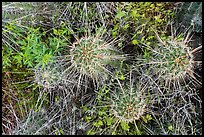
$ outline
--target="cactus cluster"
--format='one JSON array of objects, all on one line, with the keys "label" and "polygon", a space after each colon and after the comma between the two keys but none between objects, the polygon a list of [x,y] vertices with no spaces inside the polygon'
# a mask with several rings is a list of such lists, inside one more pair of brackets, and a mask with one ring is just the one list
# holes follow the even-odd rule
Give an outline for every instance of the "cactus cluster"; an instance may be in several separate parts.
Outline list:
[{"label": "cactus cluster", "polygon": [[[2,20],[5,23],[16,20],[20,28],[12,32],[13,24],[5,27],[3,35],[4,49],[16,47],[14,52],[8,52],[9,60],[6,55],[4,58],[9,67],[5,68],[5,72],[10,71],[14,71],[20,75],[24,69],[33,70],[33,82],[38,85],[37,88],[25,88],[26,94],[32,92],[39,87],[39,96],[37,99],[37,104],[34,109],[32,102],[25,119],[17,121],[16,129],[10,130],[12,134],[79,134],[89,129],[93,130],[95,127],[97,132],[91,132],[91,134],[110,134],[152,134],[200,134],[201,132],[194,131],[200,124],[201,104],[202,100],[198,96],[194,88],[190,87],[193,80],[198,81],[195,77],[194,71],[196,62],[194,53],[202,48],[202,46],[192,50],[189,44],[191,32],[187,29],[185,33],[176,32],[172,32],[170,37],[162,24],[167,24],[166,20],[161,13],[159,9],[167,15],[171,13],[169,5],[157,3],[135,3],[132,5],[128,3],[85,3],[3,3]],[[186,10],[194,12],[190,17],[188,12],[185,19],[191,19],[186,24],[182,21],[185,27],[189,25],[190,21],[194,22],[194,32],[201,32],[200,28],[202,19],[200,15],[202,14],[201,3],[187,3],[182,6],[190,8]],[[21,28],[24,25],[32,28],[39,27],[35,33],[43,33],[41,40],[37,35],[33,35],[35,29],[31,29],[31,34],[26,38],[28,42],[23,41],[25,33],[21,33]],[[30,80],[21,82],[13,78],[14,92],[24,90],[24,86],[17,88],[21,83],[28,82],[24,85],[31,84]],[[22,35],[17,42],[11,37],[17,32]],[[29,94],[29,97],[35,99],[35,94]],[[24,117],[17,113],[16,119]],[[151,14],[152,16],[146,20],[146,16]],[[137,11],[141,11],[145,13],[140,15]],[[141,50],[137,50],[137,46],[141,46]],[[127,54],[131,54],[127,61]],[[87,112],[82,112],[81,107]],[[4,101],[8,100],[6,95]],[[13,103],[8,102],[11,107]],[[24,46],[23,50],[18,50]],[[12,107],[12,112],[16,111]],[[146,10],[141,8],[143,5]],[[133,24],[142,24],[137,26]],[[141,58],[136,55],[142,55]],[[151,25],[156,23],[157,26]],[[15,71],[19,69],[19,73]],[[50,91],[48,95],[46,91]],[[47,102],[39,102],[41,100]],[[21,107],[21,103],[17,104]],[[85,115],[85,119],[81,119]],[[9,94],[4,91],[4,94]],[[158,132],[153,128],[158,129]]]}]

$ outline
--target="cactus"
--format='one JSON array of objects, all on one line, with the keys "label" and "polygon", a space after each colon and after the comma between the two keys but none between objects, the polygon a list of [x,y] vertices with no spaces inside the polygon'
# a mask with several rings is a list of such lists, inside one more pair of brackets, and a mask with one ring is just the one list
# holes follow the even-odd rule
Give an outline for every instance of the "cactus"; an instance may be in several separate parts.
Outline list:
[{"label": "cactus", "polygon": [[[68,76],[67,80],[69,80],[73,79],[73,77],[77,76],[78,82],[78,86],[87,81],[92,80],[95,82],[95,86],[99,84],[102,84],[108,77],[112,75],[112,72],[107,68],[118,64],[119,64],[118,60],[123,60],[125,59],[125,55],[121,55],[119,50],[117,50],[114,46],[119,40],[114,39],[110,43],[109,41],[111,40],[106,41],[103,37],[104,32],[102,27],[101,29],[97,30],[96,35],[90,34],[92,35],[82,37],[78,39],[77,37],[75,42],[70,47],[70,51],[69,55],[64,55],[65,70],[63,74]],[[65,65],[67,64],[66,60],[69,60],[70,65]]]},{"label": "cactus", "polygon": [[43,87],[46,88],[53,88],[57,87],[60,82],[62,82],[61,77],[62,79],[61,75],[61,71],[59,62],[58,64],[54,63],[51,63],[49,64],[44,67],[40,66],[39,68],[35,69],[34,70],[34,83],[38,84],[38,85]]},{"label": "cactus", "polygon": [[130,72],[130,82],[128,82],[128,85],[124,84],[125,85],[121,85],[120,81],[118,81],[119,85],[119,86],[111,95],[111,111],[115,116],[117,118],[120,120],[127,122],[127,123],[132,122],[136,120],[138,120],[143,116],[146,111],[147,102],[146,97],[147,97],[145,93],[145,87],[142,87],[141,83],[140,82],[136,83],[132,81],[131,74]]},{"label": "cactus", "polygon": [[142,92],[139,88],[134,88],[136,89],[124,89],[124,91],[120,91],[121,93],[116,94],[112,99],[112,111],[115,116],[116,117],[121,120],[125,121],[126,122],[132,122],[141,118],[145,111],[146,104],[144,96]]},{"label": "cactus", "polygon": [[199,84],[200,82],[196,80],[194,71],[197,61],[194,61],[194,55],[192,55],[203,47],[201,46],[193,50],[188,46],[190,39],[189,40],[190,31],[184,38],[183,36],[179,37],[173,37],[173,33],[172,32],[172,37],[168,36],[166,40],[161,40],[161,39],[156,31],[155,32],[159,42],[158,46],[154,49],[144,44],[146,46],[151,49],[151,56],[150,54],[147,58],[147,55],[144,60],[138,59],[140,64],[139,65],[139,66],[148,65],[150,69],[151,74],[150,73],[148,74],[154,77],[155,77],[155,73],[158,77],[157,78],[158,83],[162,84],[163,83],[165,87],[169,86],[173,83],[175,87],[176,83],[178,87],[180,84],[187,82],[187,78],[188,80],[189,78],[196,83]]},{"label": "cactus", "polygon": [[111,60],[115,58],[117,59],[117,56],[112,56],[113,52],[112,53],[111,45],[106,45],[106,44],[103,40],[92,37],[82,37],[79,41],[79,42],[74,43],[71,53],[72,58],[72,62],[77,69],[78,70],[83,74],[91,77],[95,79],[97,79],[98,75],[100,75],[100,73],[104,73],[106,76],[104,65],[110,63]]}]

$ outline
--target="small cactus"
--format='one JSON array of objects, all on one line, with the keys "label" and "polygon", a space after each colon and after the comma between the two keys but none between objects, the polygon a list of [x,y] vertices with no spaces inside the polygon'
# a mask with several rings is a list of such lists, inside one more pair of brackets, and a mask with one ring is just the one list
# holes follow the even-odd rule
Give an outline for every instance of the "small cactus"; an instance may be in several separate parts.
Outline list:
[{"label": "small cactus", "polygon": [[105,45],[105,42],[102,40],[92,37],[82,37],[79,41],[73,44],[72,53],[71,51],[72,58],[72,62],[76,68],[80,71],[80,73],[84,74],[93,78],[97,78],[100,73],[104,73],[106,74],[104,65],[105,65],[115,57],[110,56],[112,55],[112,52],[108,45]]},{"label": "small cactus", "polygon": [[34,82],[38,84],[38,85],[43,87],[46,88],[53,88],[57,86],[58,86],[59,82],[61,82],[61,75],[60,71],[59,64],[48,64],[47,66],[43,67],[39,67],[39,68],[34,70],[34,75],[35,73],[34,78],[35,78]]},{"label": "small cactus", "polygon": [[66,68],[64,72],[68,72],[72,79],[74,75],[78,75],[79,83],[82,83],[90,79],[97,83],[97,84],[102,82],[109,77],[112,73],[107,67],[110,67],[114,65],[112,64],[117,64],[117,61],[125,59],[124,55],[120,55],[118,50],[115,49],[113,45],[116,41],[114,40],[110,42],[108,42],[101,37],[103,36],[99,36],[101,32],[100,32],[93,36],[85,36],[80,38],[80,39],[76,38],[76,40],[71,47],[69,55],[65,56],[69,60],[70,60],[71,65],[67,66],[67,70]]},{"label": "small cactus", "polygon": [[173,84],[178,83],[179,85],[186,82],[186,81],[189,76],[193,80],[197,82],[194,75],[194,69],[196,61],[194,61],[194,57],[193,53],[202,48],[200,47],[196,48],[198,49],[191,50],[191,49],[188,44],[189,44],[189,32],[185,38],[172,37],[168,37],[165,41],[160,38],[156,31],[155,32],[155,33],[158,39],[159,43],[154,49],[150,47],[151,53],[151,55],[147,57],[144,58],[146,59],[138,62],[142,63],[139,65],[148,65],[151,73],[155,76],[155,73],[158,77],[158,82],[162,83],[163,81],[165,84],[165,86],[170,86],[172,82]]},{"label": "small cactus", "polygon": [[111,101],[111,111],[115,116],[117,118],[120,120],[127,122],[127,123],[132,122],[136,120],[138,120],[143,116],[146,111],[146,107],[147,105],[145,93],[144,88],[138,83],[137,82],[134,86],[130,80],[130,85],[127,86],[119,84],[121,86],[110,96],[112,96]]}]

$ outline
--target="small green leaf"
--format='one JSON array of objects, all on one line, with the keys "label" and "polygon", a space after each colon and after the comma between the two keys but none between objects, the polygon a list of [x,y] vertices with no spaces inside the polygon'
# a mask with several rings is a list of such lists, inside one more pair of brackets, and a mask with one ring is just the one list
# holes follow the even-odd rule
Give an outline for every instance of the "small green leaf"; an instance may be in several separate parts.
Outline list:
[{"label": "small green leaf", "polygon": [[82,109],[85,111],[89,110],[88,109],[88,107],[86,106],[82,106]]},{"label": "small green leaf", "polygon": [[107,117],[106,120],[108,126],[110,126],[112,123],[113,119],[109,117]]},{"label": "small green leaf", "polygon": [[147,114],[146,117],[146,118],[149,122],[150,119],[151,121],[152,119],[151,115]]},{"label": "small green leaf", "polygon": [[129,24],[126,24],[124,27],[125,30],[129,28]]},{"label": "small green leaf", "polygon": [[93,126],[98,127],[103,126],[103,122],[100,120],[98,121],[93,123]]},{"label": "small green leaf", "polygon": [[119,42],[118,47],[122,47],[122,43],[120,43]]},{"label": "small green leaf", "polygon": [[153,3],[152,5],[151,3],[150,8],[154,8],[155,7]]},{"label": "small green leaf", "polygon": [[125,79],[124,75],[123,74],[120,76],[120,80],[124,81]]},{"label": "small green leaf", "polygon": [[168,130],[172,131],[173,130],[173,126],[171,125],[169,125],[168,128]]},{"label": "small green leaf", "polygon": [[88,135],[94,135],[96,133],[94,131],[90,130],[89,130],[87,134]]},{"label": "small green leaf", "polygon": [[141,116],[142,120],[146,123],[147,123],[147,119],[145,117]]},{"label": "small green leaf", "polygon": [[98,111],[99,116],[102,116],[107,113],[103,111]]},{"label": "small green leaf", "polygon": [[162,4],[160,3],[155,4],[158,6],[162,6]]},{"label": "small green leaf", "polygon": [[91,118],[90,116],[86,116],[86,118],[85,118],[87,122],[90,122]]},{"label": "small green leaf", "polygon": [[63,129],[61,127],[60,130],[59,130],[62,135],[64,135]]},{"label": "small green leaf", "polygon": [[149,42],[147,42],[146,45],[150,46],[151,43]]},{"label": "small green leaf", "polygon": [[118,11],[118,12],[115,17],[116,18],[121,18],[126,15],[126,12],[124,11]]},{"label": "small green leaf", "polygon": [[120,124],[123,130],[128,131],[130,127],[129,127],[128,123],[127,123],[123,121],[121,121]]},{"label": "small green leaf", "polygon": [[142,30],[138,31],[137,30],[136,34],[142,34]]},{"label": "small green leaf", "polygon": [[25,46],[26,44],[25,40],[20,40],[15,43]]},{"label": "small green leaf", "polygon": [[21,54],[16,54],[18,55],[14,56],[14,59],[16,59],[17,64],[21,64],[22,62],[21,63],[22,59],[22,58]]},{"label": "small green leaf", "polygon": [[58,35],[58,31],[55,29],[53,29],[53,33],[56,35]]},{"label": "small green leaf", "polygon": [[41,62],[42,61],[43,68],[45,66],[43,65],[48,65],[49,61],[51,61],[52,57],[52,55],[50,54],[45,54],[42,58]]},{"label": "small green leaf", "polygon": [[113,38],[116,38],[117,34],[117,31],[112,31]]},{"label": "small green leaf", "polygon": [[116,134],[115,130],[113,133],[112,131],[112,135],[116,135]]},{"label": "small green leaf", "polygon": [[27,61],[28,67],[33,67],[33,63],[29,61]]},{"label": "small green leaf", "polygon": [[55,102],[58,102],[60,98],[58,97],[60,96],[56,96],[55,98]]},{"label": "small green leaf", "polygon": [[148,40],[154,38],[154,36],[148,36],[147,40],[148,38]]},{"label": "small green leaf", "polygon": [[145,39],[144,35],[141,40],[143,43]]},{"label": "small green leaf", "polygon": [[132,42],[133,46],[134,45],[140,44],[139,43],[135,38]]},{"label": "small green leaf", "polygon": [[137,11],[136,9],[133,9],[130,14],[130,15],[132,18],[136,18],[140,17],[140,15]]},{"label": "small green leaf", "polygon": [[103,126],[103,123],[100,119],[97,124],[100,126]]}]

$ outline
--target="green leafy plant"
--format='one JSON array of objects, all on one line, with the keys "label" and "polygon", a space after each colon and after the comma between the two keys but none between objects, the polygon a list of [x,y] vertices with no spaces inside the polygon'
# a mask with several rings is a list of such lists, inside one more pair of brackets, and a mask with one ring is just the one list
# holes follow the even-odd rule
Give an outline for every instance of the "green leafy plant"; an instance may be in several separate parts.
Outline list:
[{"label": "green leafy plant", "polygon": [[149,43],[149,44],[157,38],[153,35],[153,31],[149,28],[151,27],[155,27],[159,32],[161,35],[166,32],[164,31],[168,25],[168,21],[172,20],[174,15],[172,10],[168,8],[173,5],[173,3],[169,3],[149,2],[126,2],[126,3],[119,5],[117,9],[117,14],[115,15],[114,22],[114,27],[112,30],[112,36],[114,37],[119,36],[124,37],[124,41],[122,41],[124,45],[137,45],[141,43],[142,42]]},{"label": "green leafy plant", "polygon": [[42,65],[43,67],[48,64],[49,61],[53,61],[53,55],[52,50],[49,49],[46,44],[43,43],[41,38],[42,36],[39,31],[39,27],[38,29],[29,28],[29,31],[27,36],[22,41],[22,39],[17,41],[17,42],[20,46],[21,52],[18,52],[16,56],[15,57],[16,61],[18,61],[18,63],[22,62],[23,65],[27,65],[29,67],[33,68],[34,66],[39,67],[37,66]]},{"label": "green leafy plant", "polygon": [[[11,38],[15,43],[11,41],[9,46],[10,48],[14,50],[12,60],[16,62],[15,64],[19,67],[21,68],[25,66],[32,68],[41,66],[43,67],[49,63],[50,62],[54,62],[54,56],[61,55],[62,47],[66,46],[67,41],[64,39],[65,35],[68,37],[65,39],[69,39],[69,34],[67,29],[58,29],[58,33],[56,35],[56,29],[53,31],[55,31],[54,35],[49,35],[47,40],[42,39],[47,36],[46,32],[39,28],[36,29],[31,27],[23,28],[17,23],[18,24],[10,23],[5,31],[5,32],[14,33],[13,38]],[[8,66],[8,59],[5,59],[5,60]],[[15,46],[18,45],[17,47]],[[12,48],[15,47],[17,48]],[[5,50],[7,49],[6,47]]]}]

